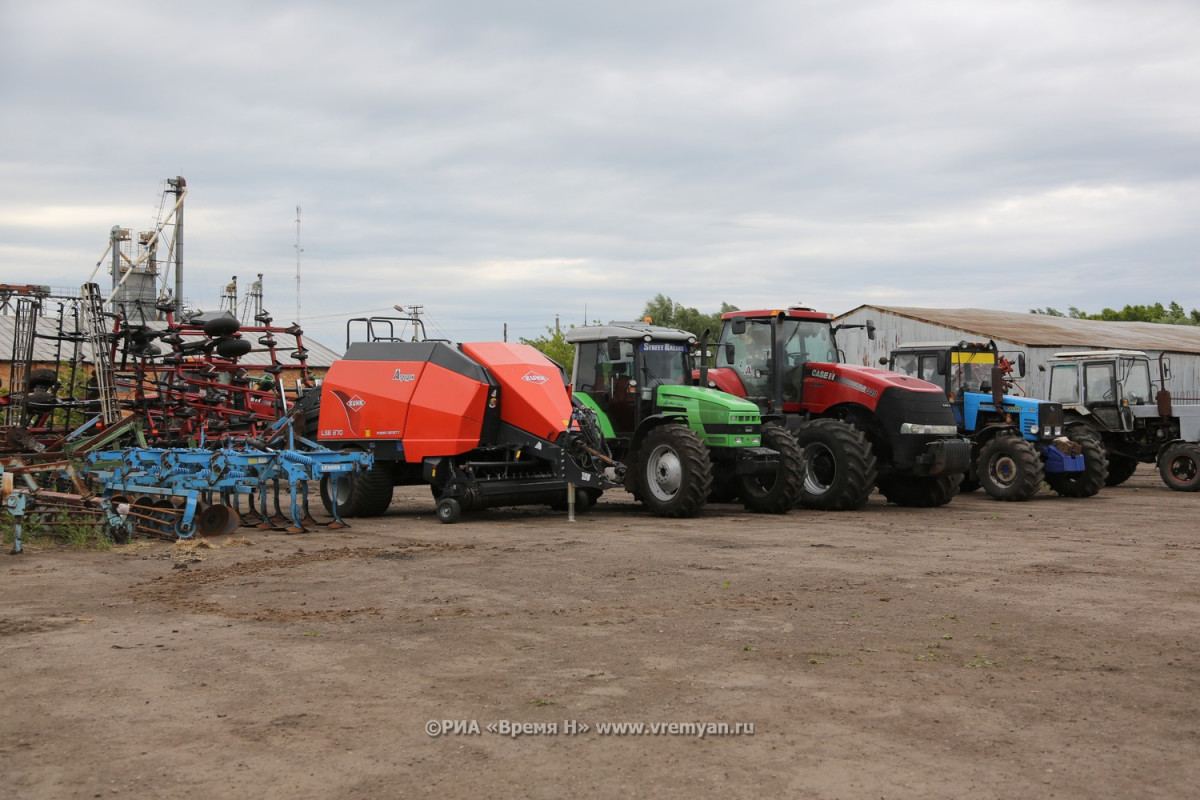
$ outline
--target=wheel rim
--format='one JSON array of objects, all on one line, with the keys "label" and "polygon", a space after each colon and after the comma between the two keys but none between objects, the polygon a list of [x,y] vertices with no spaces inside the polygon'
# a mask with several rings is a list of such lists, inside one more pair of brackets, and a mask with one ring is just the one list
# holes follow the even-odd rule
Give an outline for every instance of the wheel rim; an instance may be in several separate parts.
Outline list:
[{"label": "wheel rim", "polygon": [[822,444],[810,444],[804,449],[805,461],[805,479],[804,483],[806,491],[811,494],[822,494],[830,490],[836,473],[836,463],[832,451],[826,446]]},{"label": "wheel rim", "polygon": [[992,462],[990,466],[990,472],[997,484],[1004,487],[1012,486],[1016,478],[1018,471],[1015,461],[1011,456],[1004,455],[996,458]]},{"label": "wheel rim", "polygon": [[1185,455],[1178,455],[1171,459],[1169,466],[1169,470],[1172,477],[1181,482],[1189,482],[1196,478],[1197,474],[1197,462],[1190,457]]},{"label": "wheel rim", "polygon": [[647,482],[649,491],[657,500],[667,501],[673,498],[679,491],[683,482],[683,468],[678,453],[668,445],[658,445],[651,453],[647,463]]}]

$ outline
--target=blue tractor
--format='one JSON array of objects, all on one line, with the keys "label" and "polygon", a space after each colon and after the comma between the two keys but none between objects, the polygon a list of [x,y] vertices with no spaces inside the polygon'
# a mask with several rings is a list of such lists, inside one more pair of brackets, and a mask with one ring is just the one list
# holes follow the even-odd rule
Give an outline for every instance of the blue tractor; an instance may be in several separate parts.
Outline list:
[{"label": "blue tractor", "polygon": [[965,493],[983,487],[994,500],[1028,501],[1044,482],[1061,496],[1091,497],[1104,488],[1109,464],[1100,437],[1086,425],[1065,423],[1061,404],[1008,393],[1016,388],[1014,378],[1024,377],[1025,354],[1016,355],[1016,364],[1000,353],[994,341],[982,342],[957,341],[900,345],[890,353],[889,368],[939,385],[944,389],[956,416],[961,432],[972,441],[972,464],[959,489]]}]

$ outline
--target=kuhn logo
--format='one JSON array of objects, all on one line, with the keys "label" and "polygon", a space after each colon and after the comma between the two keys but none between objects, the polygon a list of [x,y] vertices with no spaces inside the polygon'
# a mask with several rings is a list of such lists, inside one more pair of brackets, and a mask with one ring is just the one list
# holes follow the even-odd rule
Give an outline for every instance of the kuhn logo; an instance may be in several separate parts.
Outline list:
[{"label": "kuhn logo", "polygon": [[548,379],[543,375],[531,371],[523,376],[522,379],[524,381],[538,384],[542,384],[546,383]]},{"label": "kuhn logo", "polygon": [[365,404],[365,400],[356,395],[347,400],[346,404],[348,408],[354,411],[359,411]]}]

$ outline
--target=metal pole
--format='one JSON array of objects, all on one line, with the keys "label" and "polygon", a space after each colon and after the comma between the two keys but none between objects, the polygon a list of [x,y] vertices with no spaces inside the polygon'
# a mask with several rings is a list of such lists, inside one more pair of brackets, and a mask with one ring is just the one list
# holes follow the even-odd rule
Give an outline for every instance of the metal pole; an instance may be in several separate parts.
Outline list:
[{"label": "metal pole", "polygon": [[182,176],[178,176],[174,179],[168,179],[168,183],[172,188],[177,200],[175,239],[175,314],[181,314],[183,310],[183,303],[184,225],[184,214],[182,202],[182,197],[186,182]]}]

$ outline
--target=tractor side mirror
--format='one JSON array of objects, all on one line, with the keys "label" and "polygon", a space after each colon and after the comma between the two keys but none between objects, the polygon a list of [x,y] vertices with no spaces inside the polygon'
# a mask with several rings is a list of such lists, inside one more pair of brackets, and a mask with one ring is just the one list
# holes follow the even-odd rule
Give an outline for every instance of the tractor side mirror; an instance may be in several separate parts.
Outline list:
[{"label": "tractor side mirror", "polygon": [[612,362],[621,360],[621,351],[619,338],[615,336],[608,336],[606,343],[608,360]]},{"label": "tractor side mirror", "polygon": [[1019,353],[1017,360],[1017,378],[1022,378],[1025,377],[1027,365],[1025,353]]},{"label": "tractor side mirror", "polygon": [[868,319],[865,325],[868,339],[872,341],[876,340],[876,328],[875,324],[873,320]]},{"label": "tractor side mirror", "polygon": [[741,316],[734,316],[731,320],[731,332],[736,335],[741,335],[746,332],[747,324],[745,317]]},{"label": "tractor side mirror", "polygon": [[948,369],[949,357],[947,352],[943,351],[937,354],[937,363],[936,367],[938,375],[948,375]]},{"label": "tractor side mirror", "polygon": [[733,342],[726,342],[723,348],[725,355],[726,364],[733,364],[735,359],[735,348]]}]

